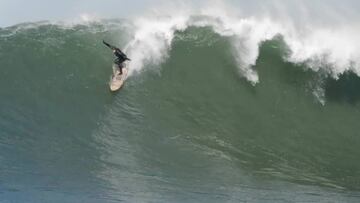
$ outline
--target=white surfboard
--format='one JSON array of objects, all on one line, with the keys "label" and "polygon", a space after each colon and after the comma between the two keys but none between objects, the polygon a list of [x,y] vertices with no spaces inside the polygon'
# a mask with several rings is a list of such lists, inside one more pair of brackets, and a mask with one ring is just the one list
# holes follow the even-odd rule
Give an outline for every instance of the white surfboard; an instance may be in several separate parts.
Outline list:
[{"label": "white surfboard", "polygon": [[123,68],[122,70],[123,74],[121,76],[118,68],[115,70],[114,71],[109,84],[110,88],[110,90],[114,92],[115,91],[119,90],[123,85],[127,77],[128,72],[127,68]]}]

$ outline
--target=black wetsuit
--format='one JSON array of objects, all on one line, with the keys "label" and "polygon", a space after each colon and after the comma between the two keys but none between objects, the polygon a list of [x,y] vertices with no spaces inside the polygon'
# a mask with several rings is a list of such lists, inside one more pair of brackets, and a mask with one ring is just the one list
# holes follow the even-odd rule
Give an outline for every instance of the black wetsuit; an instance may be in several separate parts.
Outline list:
[{"label": "black wetsuit", "polygon": [[116,58],[114,61],[114,63],[120,66],[121,66],[124,61],[126,61],[127,57],[120,49],[116,48],[115,50],[114,48],[114,54]]},{"label": "black wetsuit", "polygon": [[107,43],[104,40],[103,43],[114,51],[114,54],[116,58],[114,61],[114,62],[118,67],[120,71],[120,74],[122,74],[122,68],[124,68],[124,66],[123,62],[127,61],[125,60],[130,60],[120,49]]}]

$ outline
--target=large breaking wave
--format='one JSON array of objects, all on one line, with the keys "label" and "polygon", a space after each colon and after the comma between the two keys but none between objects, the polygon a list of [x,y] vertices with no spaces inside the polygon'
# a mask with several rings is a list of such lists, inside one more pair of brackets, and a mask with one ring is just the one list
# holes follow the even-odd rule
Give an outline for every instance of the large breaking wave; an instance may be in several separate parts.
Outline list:
[{"label": "large breaking wave", "polygon": [[[255,85],[262,81],[254,67],[258,59],[260,46],[264,42],[280,36],[285,45],[287,50],[283,56],[284,61],[299,64],[323,75],[337,79],[342,74],[350,71],[360,76],[360,26],[353,14],[354,8],[348,5],[341,7],[335,2],[319,2],[311,4],[296,1],[289,3],[278,1],[273,1],[266,3],[262,2],[262,6],[254,8],[258,1],[252,4],[241,2],[236,5],[219,1],[213,1],[201,6],[190,6],[186,3],[180,4],[167,4],[149,12],[119,23],[103,20],[87,14],[81,14],[77,20],[71,23],[55,23],[66,29],[71,29],[80,24],[90,25],[94,24],[102,24],[107,29],[112,29],[119,26],[123,27],[128,35],[126,41],[123,34],[117,38],[115,43],[120,43],[132,60],[131,65],[131,74],[138,73],[151,64],[157,66],[166,60],[172,47],[172,43],[177,32],[183,31],[190,27],[209,27],[217,34],[226,38],[231,42],[231,51],[238,68],[240,77],[246,78],[251,84]],[[26,24],[4,29],[12,31],[2,32],[3,37],[22,30],[49,23],[48,21],[34,24]],[[315,87],[315,95],[323,101],[323,92],[322,87]]]},{"label": "large breaking wave", "polygon": [[[157,14],[152,14],[145,17],[136,18],[134,21],[135,30],[133,38],[127,45],[126,49],[134,60],[133,64],[134,70],[139,71],[144,67],[144,63],[158,63],[164,60],[168,54],[176,31],[181,31],[191,26],[202,27],[209,26],[218,34],[229,38],[232,42],[233,54],[237,62],[240,74],[253,84],[260,82],[259,76],[253,68],[259,55],[259,48],[262,42],[273,39],[276,35],[281,35],[289,50],[288,55],[284,56],[284,60],[294,63],[303,64],[315,71],[322,71],[335,78],[347,71],[351,71],[357,74],[360,74],[359,58],[360,54],[359,50],[360,46],[360,31],[358,23],[353,22],[341,23],[337,22],[320,24],[309,21],[303,22],[297,22],[288,15],[281,18],[264,15],[243,17],[234,12],[229,12],[225,5],[217,5],[195,11],[181,11],[175,12],[170,16],[162,17]],[[201,15],[195,16],[195,13]]]},{"label": "large breaking wave", "polygon": [[[226,171],[230,180],[243,169],[247,172],[259,173],[296,183],[306,183],[337,188],[359,188],[357,156],[358,152],[358,106],[344,105],[334,102],[321,108],[308,93],[308,87],[324,103],[324,87],[328,90],[326,98],[332,101],[349,101],[353,104],[360,101],[359,86],[358,35],[359,31],[356,22],[334,18],[309,19],[313,13],[295,18],[291,17],[302,12],[290,12],[287,4],[277,10],[286,10],[276,15],[266,12],[268,8],[260,12],[237,10],[217,1],[206,7],[194,8],[161,9],[130,19],[99,19],[89,15],[80,15],[80,22],[49,22],[27,23],[0,29],[0,67],[2,71],[1,87],[2,97],[1,101],[3,140],[9,148],[4,148],[5,165],[10,183],[15,172],[29,178],[22,168],[26,160],[39,159],[39,164],[50,177],[54,177],[53,168],[66,165],[71,160],[78,164],[66,176],[72,183],[77,181],[79,169],[83,167],[83,156],[76,156],[84,150],[90,167],[94,159],[99,160],[100,179],[110,182],[115,190],[129,186],[116,178],[124,175],[152,173],[153,170],[165,172],[164,183],[185,164],[181,161],[173,165],[177,155],[168,156],[173,148],[174,155],[183,149],[190,152],[180,156],[184,160],[203,152],[210,155],[194,161],[195,165],[202,161],[227,160],[231,169],[225,168],[219,173],[218,167],[222,165],[222,161],[210,168],[218,175]],[[109,94],[107,84],[111,70],[112,54],[101,42],[102,38],[124,49],[132,60],[130,64],[132,74],[123,90],[117,94]],[[196,167],[197,174],[185,170],[183,175],[191,180],[199,174],[206,174],[203,180],[208,180],[208,175]],[[12,159],[11,155],[18,154],[20,149],[24,159]],[[62,152],[70,149],[81,150],[70,154],[62,156]],[[88,166],[89,171],[82,177],[87,180],[94,174]],[[168,174],[164,168],[171,165],[175,167]],[[35,151],[33,157],[27,158],[28,151]],[[39,168],[30,164],[26,167],[33,170]],[[38,176],[29,176],[34,179],[30,184],[38,180]],[[59,162],[52,163],[58,157],[63,157]],[[145,160],[156,161],[143,165]],[[128,153],[132,148],[136,154]],[[55,150],[44,154],[50,148]],[[20,166],[15,170],[14,163]]]}]

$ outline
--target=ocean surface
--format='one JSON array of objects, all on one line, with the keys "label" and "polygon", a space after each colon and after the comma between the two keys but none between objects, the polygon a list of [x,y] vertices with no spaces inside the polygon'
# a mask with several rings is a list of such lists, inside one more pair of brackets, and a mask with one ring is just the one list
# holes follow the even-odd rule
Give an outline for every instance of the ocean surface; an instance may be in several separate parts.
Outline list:
[{"label": "ocean surface", "polygon": [[[224,19],[201,16],[192,16],[188,18],[158,18],[150,23],[148,18],[135,21],[115,19],[73,24],[42,22],[20,24],[0,29],[0,203],[25,202],[35,203],[47,202],[248,202],[360,202],[360,78],[357,71],[356,49],[352,49],[349,36],[339,40],[340,33],[314,40],[315,34],[301,39],[271,22],[247,19],[226,24]],[[111,51],[101,43],[103,39],[124,49],[132,61],[128,63],[130,75],[120,92],[110,93],[109,86],[113,57]],[[338,39],[336,43],[349,42],[347,49],[337,52],[332,39]]]}]

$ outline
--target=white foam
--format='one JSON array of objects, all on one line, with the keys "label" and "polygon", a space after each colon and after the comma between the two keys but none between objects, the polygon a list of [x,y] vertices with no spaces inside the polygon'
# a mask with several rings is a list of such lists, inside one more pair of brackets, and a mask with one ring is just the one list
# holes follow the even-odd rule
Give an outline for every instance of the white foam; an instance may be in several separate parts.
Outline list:
[{"label": "white foam", "polygon": [[150,18],[139,18],[134,21],[134,25],[136,30],[133,39],[129,42],[125,48],[125,50],[132,60],[131,65],[131,70],[130,74],[135,71],[139,71],[143,68],[145,63],[160,64],[168,55],[168,51],[170,50],[172,41],[174,37],[174,32],[178,30],[182,30],[186,28],[186,18],[179,16],[180,17]]},{"label": "white foam", "polygon": [[306,63],[311,68],[316,71],[323,69],[334,77],[337,78],[340,74],[350,70],[358,74],[359,74],[359,62],[360,53],[357,48],[360,48],[360,38],[356,33],[360,33],[360,31],[350,27],[345,28],[329,29],[314,29],[301,36],[295,33],[283,33],[285,41],[292,52],[288,59],[290,62],[299,63]]},{"label": "white foam", "polygon": [[[255,13],[245,16],[237,13],[235,9],[221,1],[214,1],[206,7],[194,9],[181,7],[177,9],[166,8],[166,12],[156,11],[134,20],[135,33],[133,38],[126,47],[127,54],[132,58],[132,72],[140,71],[147,63],[158,64],[164,61],[168,55],[174,35],[177,30],[183,30],[190,26],[204,27],[202,26],[212,26],[215,33],[232,38],[233,53],[241,74],[254,85],[260,81],[258,74],[253,68],[259,55],[259,48],[262,42],[269,40],[278,34],[282,35],[291,52],[286,59],[294,63],[303,63],[315,71],[322,70],[335,78],[346,71],[352,71],[360,75],[360,34],[359,23],[351,21],[344,25],[344,20],[336,21],[332,24],[322,19],[312,19],[312,15],[307,6],[303,3],[296,4],[292,3],[291,6],[299,5],[299,11],[287,7],[285,3],[280,6],[274,3],[275,7],[279,7],[280,14],[274,15],[271,10],[261,14]],[[193,18],[194,15],[208,16],[201,18]],[[335,13],[333,19],[338,18],[339,13]],[[335,10],[326,11],[327,15]],[[170,14],[165,17],[161,14]],[[293,18],[298,14],[298,18]]]}]

